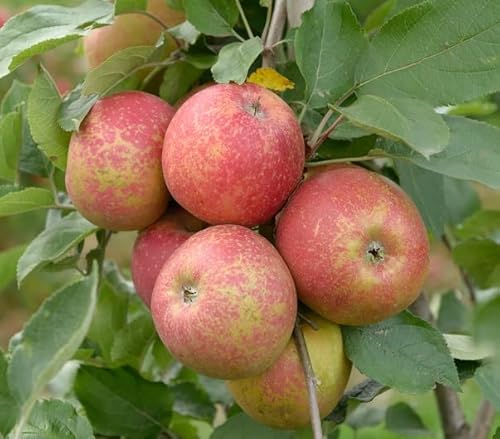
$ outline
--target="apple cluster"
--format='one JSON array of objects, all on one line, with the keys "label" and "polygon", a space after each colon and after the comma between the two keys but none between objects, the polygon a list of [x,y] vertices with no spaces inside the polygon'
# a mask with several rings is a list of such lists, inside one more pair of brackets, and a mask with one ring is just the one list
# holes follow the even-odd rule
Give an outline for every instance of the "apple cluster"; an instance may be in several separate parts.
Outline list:
[{"label": "apple cluster", "polygon": [[[177,111],[156,96],[136,91],[121,92],[98,101],[70,142],[66,179],[68,192],[79,211],[93,223],[110,230],[140,230],[132,254],[132,277],[138,293],[151,310],[158,335],[175,358],[197,372],[225,380],[236,401],[252,418],[274,427],[297,428],[309,423],[308,396],[302,364],[292,338],[299,301],[308,306],[301,324],[317,380],[317,391],[321,416],[326,416],[340,399],[352,368],[344,353],[339,325],[362,325],[380,321],[406,308],[418,295],[426,276],[429,249],[426,231],[415,205],[397,185],[379,174],[348,164],[325,167],[303,175],[305,160],[304,138],[294,113],[280,97],[263,87],[247,84],[209,85],[186,100]],[[275,225],[273,236],[267,239],[258,232]]]}]

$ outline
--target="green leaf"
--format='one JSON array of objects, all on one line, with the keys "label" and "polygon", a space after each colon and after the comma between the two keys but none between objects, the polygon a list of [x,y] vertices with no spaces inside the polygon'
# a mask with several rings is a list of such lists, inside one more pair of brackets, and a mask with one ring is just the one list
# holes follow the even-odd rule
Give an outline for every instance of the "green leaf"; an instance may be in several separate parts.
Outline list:
[{"label": "green leaf", "polygon": [[228,36],[232,34],[232,29],[238,20],[239,14],[235,0],[184,0],[184,7],[188,21],[194,25],[201,33],[214,36]]},{"label": "green leaf", "polygon": [[500,211],[490,210],[480,210],[470,217],[461,225],[456,228],[456,234],[460,239],[484,238],[494,238],[500,230]]},{"label": "green leaf", "polygon": [[193,52],[191,53],[186,53],[184,60],[185,62],[198,69],[203,70],[211,68],[217,60],[217,56],[211,53],[202,53]]},{"label": "green leaf", "polygon": [[70,403],[59,400],[43,400],[37,402],[30,417],[29,421],[23,430],[22,437],[24,439],[40,438],[47,439],[94,439],[92,428],[88,419],[77,413],[76,409]]},{"label": "green leaf", "polygon": [[9,389],[8,385],[7,376],[8,362],[3,352],[0,349],[0,437],[7,434],[14,426],[19,412],[19,408]]},{"label": "green leaf", "polygon": [[481,360],[492,356],[492,350],[483,346],[479,346],[476,344],[471,336],[452,334],[443,334],[448,347],[453,358],[470,361]]},{"label": "green leaf", "polygon": [[31,85],[26,84],[14,79],[9,89],[2,98],[0,106],[0,114],[6,114],[18,110],[28,101],[28,97],[31,90]]},{"label": "green leaf", "polygon": [[354,430],[358,430],[362,428],[371,427],[378,425],[383,421],[385,413],[385,409],[375,406],[362,404],[358,406],[348,414],[345,423]]},{"label": "green leaf", "polygon": [[81,87],[78,87],[70,92],[69,94],[63,102],[60,108],[58,116],[58,123],[63,130],[70,132],[79,130],[80,125],[93,106],[99,98],[99,94],[93,94],[88,96],[82,95]]},{"label": "green leaf", "polygon": [[350,89],[354,84],[354,73],[358,58],[367,46],[367,40],[351,8],[347,3],[334,0],[317,0],[313,8],[302,15],[302,23],[295,36],[295,48],[297,64],[306,82],[306,104],[314,108],[323,107],[335,101]]},{"label": "green leaf", "polygon": [[35,187],[29,187],[24,189],[14,186],[0,186],[0,217],[14,215],[43,208],[49,208],[54,206],[54,201],[52,193],[46,189]]},{"label": "green leaf", "polygon": [[77,212],[73,212],[52,225],[39,234],[28,246],[18,262],[17,271],[17,278],[19,286],[29,273],[46,265],[51,262],[56,262],[70,250],[81,242],[88,236],[98,230],[98,227],[88,221]]},{"label": "green leaf", "polygon": [[428,323],[405,311],[395,316],[376,324],[360,327],[347,327],[342,328],[347,355],[361,372],[383,384],[403,392],[415,393],[428,391],[433,388],[436,382],[446,385],[456,390],[460,389],[457,371],[444,339],[440,333]]},{"label": "green leaf", "polygon": [[378,96],[368,95],[363,95],[350,106],[336,109],[354,124],[373,133],[386,137],[404,142],[426,158],[443,150],[449,141],[449,129],[441,116],[437,114],[431,106],[424,102],[415,99],[401,98],[392,98],[388,100]]},{"label": "green leaf", "polygon": [[443,151],[432,156],[428,159],[403,144],[389,141],[380,142],[379,146],[383,148],[382,152],[392,158],[398,158],[408,160],[420,167],[458,179],[476,181],[500,190],[500,175],[498,168],[500,161],[500,129],[485,123],[465,118],[448,116],[444,118],[450,130],[450,141]]},{"label": "green leaf", "polygon": [[475,308],[473,323],[473,331],[474,337],[479,343],[488,345],[496,348],[498,354],[500,351],[499,341],[500,339],[498,331],[498,318],[500,310],[500,296],[481,304]]},{"label": "green leaf", "polygon": [[496,410],[500,410],[500,365],[493,363],[487,363],[476,370],[475,378],[481,389],[485,398],[489,400],[494,406]]},{"label": "green leaf", "polygon": [[496,431],[492,439],[500,439],[500,426]]},{"label": "green leaf", "polygon": [[400,402],[393,405],[387,409],[385,417],[386,427],[387,429],[403,436],[428,435],[431,433],[425,425],[419,415],[407,404],[403,402]]},{"label": "green leaf", "polygon": [[5,289],[8,285],[16,279],[16,266],[19,259],[23,253],[26,247],[25,245],[19,245],[2,251],[0,254],[0,292]]},{"label": "green leaf", "polygon": [[113,11],[112,4],[104,0],[88,0],[77,7],[49,6],[36,6],[12,18],[0,29],[0,77],[4,76],[18,67],[29,58],[53,48],[61,44],[78,38],[88,33],[91,29],[91,24],[101,24],[110,23]]},{"label": "green leaf", "polygon": [[454,178],[446,177],[444,179],[444,190],[446,201],[446,211],[449,224],[454,225],[462,223],[466,218],[470,216],[481,207],[480,200],[471,182]]},{"label": "green leaf", "polygon": [[130,13],[138,11],[145,11],[147,4],[147,0],[116,0],[114,10],[115,15]]},{"label": "green leaf", "polygon": [[173,410],[180,415],[188,416],[210,422],[212,421],[215,415],[215,407],[207,393],[199,386],[194,383],[188,382],[183,382],[170,386],[174,396],[174,401]]},{"label": "green leaf", "polygon": [[200,33],[189,21],[185,21],[180,24],[169,29],[168,31],[174,38],[183,40],[192,45],[196,43],[197,40],[200,35]]},{"label": "green leaf", "polygon": [[49,75],[45,70],[41,70],[34,84],[28,100],[28,120],[32,137],[51,162],[60,169],[64,171],[66,167],[68,145],[70,140],[70,134],[62,130],[57,121],[57,117],[62,100],[56,87],[53,81]]},{"label": "green leaf", "polygon": [[[500,90],[500,59],[497,54],[500,43],[500,3],[489,0],[432,0],[423,2],[399,14],[386,23],[374,38],[359,64],[356,77],[362,94],[371,94],[387,97],[409,97],[424,100],[433,105],[456,103],[462,102]],[[430,36],[423,45],[422,35]]]},{"label": "green leaf", "polygon": [[473,239],[456,245],[453,249],[453,257],[456,263],[463,267],[480,288],[487,288],[496,286],[500,286],[500,244],[488,239]]},{"label": "green leaf", "polygon": [[469,315],[468,308],[458,299],[455,291],[451,291],[441,296],[441,302],[437,322],[437,326],[442,332],[453,333],[463,333],[469,320]]},{"label": "green leaf", "polygon": [[48,176],[48,170],[49,164],[48,160],[32,138],[25,110],[23,105],[23,125],[22,129],[23,135],[23,142],[20,153],[18,166],[19,170],[25,173],[46,177]]},{"label": "green leaf", "polygon": [[22,408],[21,420],[27,420],[35,402],[40,396],[46,384],[75,353],[84,339],[90,325],[97,299],[97,286],[98,280],[97,265],[95,265],[91,275],[63,288],[47,299],[24,327],[19,343],[14,348],[8,370],[8,382],[12,393]]},{"label": "green leaf", "polygon": [[212,434],[211,439],[246,439],[250,438],[269,439],[292,439],[296,436],[294,432],[275,429],[265,426],[254,421],[244,413],[241,413],[231,417],[223,424],[215,429],[214,433]]},{"label": "green leaf", "polygon": [[178,100],[187,93],[195,82],[199,79],[203,72],[203,71],[186,62],[181,61],[167,68],[164,74],[162,83],[160,87],[160,97],[173,105]]},{"label": "green leaf", "polygon": [[217,62],[213,65],[211,70],[215,81],[219,83],[228,83],[232,81],[241,84],[246,80],[250,67],[257,58],[263,52],[263,45],[260,37],[255,37],[244,42],[237,42],[229,44],[223,47],[219,53]]},{"label": "green leaf", "polygon": [[140,70],[143,66],[149,62],[156,49],[152,46],[139,46],[137,47],[131,47],[121,50],[114,54],[101,64],[88,73],[83,84],[82,90],[82,94],[86,96],[96,94],[101,96],[106,94],[123,81],[129,77],[135,72]]},{"label": "green leaf", "polygon": [[390,15],[390,14],[394,9],[398,2],[398,0],[386,0],[373,10],[367,17],[365,21],[364,27],[367,32],[371,32],[382,26]]},{"label": "green leaf", "polygon": [[4,115],[0,120],[0,178],[11,182],[15,182],[17,175],[17,168],[19,155],[22,144],[22,114],[16,111]]},{"label": "green leaf", "polygon": [[158,435],[162,429],[168,428],[173,401],[171,393],[165,384],[146,381],[130,368],[106,369],[87,366],[81,366],[77,374],[74,386],[75,393],[84,408],[96,432],[111,436],[125,436],[132,439],[142,439]]}]

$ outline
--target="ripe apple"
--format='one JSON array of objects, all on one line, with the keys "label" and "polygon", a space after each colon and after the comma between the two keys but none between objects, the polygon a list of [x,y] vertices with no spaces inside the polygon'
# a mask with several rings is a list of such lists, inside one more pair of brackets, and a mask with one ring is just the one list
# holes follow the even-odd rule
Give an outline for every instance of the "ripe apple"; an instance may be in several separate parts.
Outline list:
[{"label": "ripe apple", "polygon": [[286,265],[276,250],[267,240],[251,230],[237,225],[222,225],[208,228],[197,233],[180,246],[162,268],[153,291],[151,303],[152,316],[159,335],[174,357],[187,366],[205,375],[217,378],[230,379],[243,378],[258,374],[272,365],[284,349],[292,332],[296,315],[297,299],[293,280]]},{"label": "ripe apple", "polygon": [[461,276],[458,268],[453,261],[453,259],[450,252],[442,242],[438,241],[432,241],[430,248],[430,260],[428,273],[423,287],[426,292],[430,294],[441,294],[460,287],[461,285]]},{"label": "ripe apple", "polygon": [[[232,381],[227,381],[226,384],[238,405],[250,416],[257,421],[275,428],[294,429],[304,427],[310,423],[309,398],[303,367],[293,339],[291,339],[285,350],[271,367],[258,376]],[[311,313],[307,315],[318,327],[317,331],[306,324],[301,325],[315,375],[318,383],[316,389],[320,414],[322,418],[329,414],[339,401],[347,384],[352,366],[344,354],[342,336],[339,326]]]},{"label": "ripe apple", "polygon": [[164,217],[139,233],[133,247],[131,262],[131,272],[133,281],[137,292],[147,306],[150,307],[151,296],[155,282],[163,265],[179,246],[183,243],[195,232],[203,229],[203,223],[176,205],[174,209],[170,209]]},{"label": "ripe apple", "polygon": [[[117,52],[126,48],[137,46],[154,46],[158,40],[163,30],[162,26],[151,18],[141,14],[132,13],[117,16],[114,22],[110,25],[93,30],[89,35],[84,38],[84,52],[90,68],[96,67],[112,55]],[[149,0],[147,4],[147,11],[161,20],[167,27],[171,27],[181,23],[185,18],[183,12],[171,8],[166,4],[165,0]],[[169,45],[169,53],[175,46],[173,40],[172,38]]]},{"label": "ripe apple", "polygon": [[426,230],[416,207],[407,195],[395,184],[384,177],[356,166],[329,169],[306,180],[294,194],[279,218],[276,235],[276,245],[288,265],[296,283],[299,299],[328,320],[344,325],[364,325],[382,320],[404,309],[416,299],[423,285],[427,272],[429,257],[429,246]]},{"label": "ripe apple", "polygon": [[10,18],[11,14],[9,10],[3,7],[0,7],[0,28],[4,25],[6,21]]},{"label": "ripe apple", "polygon": [[67,189],[73,202],[82,215],[98,226],[112,230],[135,230],[147,227],[159,218],[166,210],[169,196],[162,177],[161,162],[162,139],[174,112],[173,108],[156,96],[141,92],[132,91],[119,93],[102,99],[96,103],[82,124],[79,131],[72,135],[69,148],[66,176]]},{"label": "ripe apple", "polygon": [[264,223],[273,217],[286,200],[301,178],[305,157],[304,141],[299,125],[292,111],[284,101],[272,92],[255,84],[217,84],[200,91],[186,101],[177,111],[166,133],[162,160],[164,176],[170,192],[182,206],[196,216],[211,224],[229,223],[250,226]]}]

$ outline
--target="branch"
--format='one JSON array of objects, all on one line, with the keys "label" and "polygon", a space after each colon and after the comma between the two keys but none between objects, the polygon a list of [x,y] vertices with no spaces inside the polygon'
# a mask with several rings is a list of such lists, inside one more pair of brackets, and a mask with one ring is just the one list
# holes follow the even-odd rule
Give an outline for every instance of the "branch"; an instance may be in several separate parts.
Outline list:
[{"label": "branch", "polygon": [[[329,136],[339,125],[343,121],[344,117],[343,115],[339,115],[329,128],[326,129],[323,133],[319,135],[315,133],[313,136],[312,141],[311,150],[308,156],[312,158],[321,145]],[[330,110],[325,116],[322,121],[325,120],[325,124],[329,117],[329,114]],[[322,123],[317,127],[322,129]]]},{"label": "branch", "polygon": [[264,43],[263,62],[263,67],[272,67],[274,64],[273,47],[277,42],[281,40],[286,21],[286,0],[276,0],[274,6],[270,23]]},{"label": "branch", "polygon": [[249,38],[254,38],[254,36],[246,16],[240,2],[240,0],[236,0],[237,7],[242,20]]},{"label": "branch", "polygon": [[322,439],[323,437],[321,423],[321,418],[317,398],[316,389],[317,381],[313,371],[310,358],[302,331],[297,319],[293,333],[295,341],[304,371],[309,395],[309,408],[314,439]]},{"label": "branch", "polygon": [[484,400],[481,405],[477,413],[475,421],[470,434],[471,439],[487,439],[491,428],[495,413],[495,409],[489,401]]}]

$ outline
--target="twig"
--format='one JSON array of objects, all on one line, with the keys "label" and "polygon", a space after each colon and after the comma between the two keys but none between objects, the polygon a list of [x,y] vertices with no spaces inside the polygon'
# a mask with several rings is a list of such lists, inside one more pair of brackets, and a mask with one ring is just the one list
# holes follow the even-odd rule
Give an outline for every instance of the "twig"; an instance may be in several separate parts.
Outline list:
[{"label": "twig", "polygon": [[245,42],[245,39],[233,29],[232,28],[231,32],[233,36],[237,38],[240,42]]},{"label": "twig", "polygon": [[254,38],[254,36],[246,16],[242,7],[241,4],[240,0],[235,0],[239,11],[239,13],[243,22],[249,38]]},{"label": "twig", "polygon": [[377,158],[384,158],[383,156],[371,155],[366,155],[368,156],[350,157],[336,159],[332,159],[320,161],[312,162],[306,162],[304,167],[311,168],[337,163],[356,162],[362,161],[371,160]]},{"label": "twig", "polygon": [[133,12],[136,13],[137,13],[145,16],[151,19],[161,26],[163,29],[164,30],[168,30],[168,26],[160,19],[156,16],[146,11],[140,10],[136,11]]},{"label": "twig", "polygon": [[313,157],[316,152],[321,145],[328,137],[338,126],[343,120],[345,116],[341,115],[332,123],[332,125],[321,134],[318,139],[314,141],[314,137],[311,147],[310,155],[308,156]]},{"label": "twig", "polygon": [[273,9],[273,0],[270,0],[270,3],[267,11],[265,24],[262,32],[261,37],[262,41],[266,41],[268,32],[271,20]]},{"label": "twig", "polygon": [[319,326],[311,319],[304,314],[299,311],[297,314],[300,320],[301,320],[307,323],[310,327],[316,331],[319,330]]},{"label": "twig", "polygon": [[470,435],[471,439],[487,439],[491,428],[495,413],[495,409],[489,401],[484,400],[481,405],[477,413]]},{"label": "twig", "polygon": [[276,42],[280,41],[286,21],[286,0],[276,0],[272,14],[268,31],[264,42],[263,63],[263,67],[272,67],[274,64],[273,50],[272,48]]},{"label": "twig", "polygon": [[323,437],[322,433],[321,420],[317,398],[316,389],[317,381],[313,371],[310,358],[303,334],[298,321],[296,321],[294,330],[293,332],[295,341],[304,371],[308,390],[309,400],[309,405],[313,435],[314,439],[322,439]]}]

